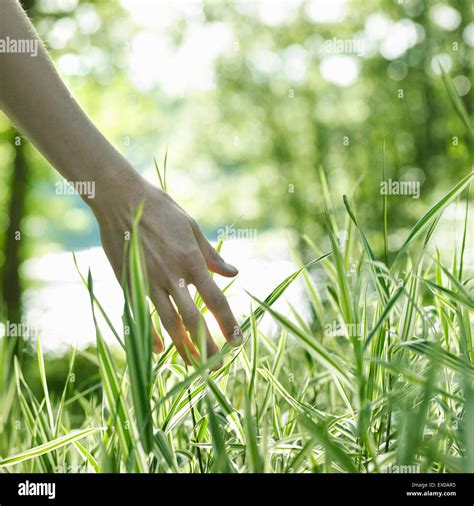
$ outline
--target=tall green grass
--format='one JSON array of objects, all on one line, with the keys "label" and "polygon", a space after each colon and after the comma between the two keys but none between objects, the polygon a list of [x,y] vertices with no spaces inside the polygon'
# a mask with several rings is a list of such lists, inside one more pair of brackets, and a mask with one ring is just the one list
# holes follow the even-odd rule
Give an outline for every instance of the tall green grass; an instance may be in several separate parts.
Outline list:
[{"label": "tall green grass", "polygon": [[[96,317],[103,310],[94,294],[92,273],[86,278],[97,336],[96,356],[90,358],[98,364],[101,381],[96,399],[66,385],[60,398],[53,397],[48,390],[47,372],[39,341],[37,351],[42,393],[38,399],[25,381],[19,366],[15,367],[15,397],[10,418],[3,422],[9,441],[0,461],[1,471],[51,471],[66,469],[90,471],[173,472],[375,472],[397,465],[430,472],[473,471],[474,434],[469,425],[473,418],[474,353],[470,318],[474,304],[471,278],[459,244],[454,265],[446,266],[430,242],[442,211],[465,191],[474,177],[470,173],[441,198],[414,226],[389,265],[377,259],[349,200],[343,199],[353,227],[349,228],[349,252],[341,250],[337,237],[338,228],[332,205],[328,205],[327,228],[332,250],[325,255],[312,243],[315,259],[281,282],[264,300],[249,295],[256,309],[243,321],[244,343],[237,351],[225,345],[220,353],[225,366],[212,373],[204,363],[189,369],[182,365],[172,344],[152,360],[153,309],[146,300],[147,284],[136,227],[129,246],[129,282],[125,287],[124,329],[112,329],[119,338],[117,349],[111,349],[102,336],[101,324],[111,325],[110,320]],[[274,309],[274,303],[299,276],[303,279],[317,322],[305,321],[290,304],[287,314]],[[258,322],[266,312],[280,327],[275,335],[265,335]],[[77,427],[68,413],[74,403],[82,408],[83,422]],[[15,420],[21,420],[25,430],[15,430]],[[74,370],[75,353],[70,360],[70,373]],[[465,213],[463,237],[469,229]],[[345,263],[345,257],[355,259],[355,265]],[[319,264],[320,269],[315,277],[312,269]],[[326,331],[336,322],[336,332]]]}]

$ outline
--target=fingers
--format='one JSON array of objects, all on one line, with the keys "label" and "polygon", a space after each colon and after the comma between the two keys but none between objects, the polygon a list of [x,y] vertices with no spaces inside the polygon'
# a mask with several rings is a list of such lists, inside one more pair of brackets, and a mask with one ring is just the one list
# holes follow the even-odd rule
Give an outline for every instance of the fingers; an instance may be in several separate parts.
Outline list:
[{"label": "fingers", "polygon": [[197,242],[206,262],[208,269],[209,270],[226,277],[235,277],[238,273],[238,269],[226,262],[209,242],[204,235],[196,222],[192,222],[192,228]]},{"label": "fingers", "polygon": [[169,334],[175,345],[178,352],[187,365],[192,365],[190,358],[190,356],[199,362],[200,356],[194,345],[189,338],[183,325],[183,323],[170,300],[168,294],[163,290],[159,289],[154,292],[153,301],[163,326]]},{"label": "fingers", "polygon": [[164,344],[162,339],[156,328],[155,328],[153,324],[153,337],[154,335],[153,344],[153,351],[158,354],[162,353],[164,349]]},{"label": "fingers", "polygon": [[[220,351],[212,338],[206,323],[202,315],[196,306],[188,290],[187,286],[177,288],[172,292],[172,296],[177,306],[184,325],[191,335],[193,340],[198,346],[201,351],[200,339],[204,339],[205,351],[208,359]],[[218,369],[223,365],[219,363],[212,369]]]},{"label": "fingers", "polygon": [[241,330],[233,314],[225,296],[214,281],[207,272],[200,275],[198,279],[195,279],[195,285],[205,303],[216,319],[226,340],[233,346],[239,346],[243,340]]}]

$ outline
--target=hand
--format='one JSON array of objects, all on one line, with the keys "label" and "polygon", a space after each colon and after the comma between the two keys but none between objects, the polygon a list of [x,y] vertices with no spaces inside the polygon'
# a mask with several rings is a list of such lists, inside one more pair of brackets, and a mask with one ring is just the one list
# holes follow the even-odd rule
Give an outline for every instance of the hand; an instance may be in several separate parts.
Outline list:
[{"label": "hand", "polygon": [[[233,344],[239,344],[242,339],[241,332],[224,296],[209,275],[208,269],[224,276],[236,276],[237,270],[224,262],[204,237],[195,221],[165,193],[145,182],[97,129],[74,99],[56,71],[42,43],[16,0],[0,0],[3,9],[0,18],[0,39],[8,37],[19,40],[33,38],[38,44],[38,58],[32,58],[26,54],[0,54],[0,106],[58,171],[69,181],[92,182],[96,185],[96,196],[91,200],[81,195],[94,211],[99,223],[104,249],[120,282],[126,231],[130,233],[136,211],[143,200],[145,205],[139,229],[147,265],[151,296],[163,324],[186,363],[190,363],[188,354],[198,359],[200,355],[186,333],[187,328],[193,340],[197,341],[201,325],[205,333],[208,358],[217,352],[217,348],[188,291],[187,284],[195,285],[206,304],[216,318],[226,339]],[[160,338],[155,342],[158,349],[163,346]]]},{"label": "hand", "polygon": [[[218,351],[218,347],[212,338],[204,319],[189,293],[188,285],[193,284],[216,319],[224,336],[231,345],[239,345],[242,341],[242,333],[224,295],[210,276],[209,271],[228,277],[234,277],[238,272],[236,268],[226,263],[207,240],[195,220],[186,213],[168,194],[150,184],[136,174],[115,190],[97,195],[94,211],[99,223],[103,247],[119,282],[121,278],[125,233],[131,231],[134,216],[140,202],[145,202],[139,226],[139,232],[145,258],[150,288],[150,295],[162,323],[172,339],[179,353],[187,364],[191,365],[190,356],[200,361],[200,355],[195,345],[202,331],[206,340],[206,351],[208,359]],[[156,335],[155,350],[159,352],[164,348],[160,337]]]}]

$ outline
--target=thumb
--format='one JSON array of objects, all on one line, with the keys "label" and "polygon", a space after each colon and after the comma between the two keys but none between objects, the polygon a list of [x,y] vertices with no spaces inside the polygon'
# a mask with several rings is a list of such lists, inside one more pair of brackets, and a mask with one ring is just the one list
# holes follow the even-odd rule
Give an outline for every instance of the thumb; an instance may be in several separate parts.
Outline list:
[{"label": "thumb", "polygon": [[226,262],[216,250],[209,242],[204,235],[199,226],[196,222],[193,222],[193,230],[196,240],[205,260],[208,270],[226,277],[235,277],[238,273],[238,269],[232,265]]}]

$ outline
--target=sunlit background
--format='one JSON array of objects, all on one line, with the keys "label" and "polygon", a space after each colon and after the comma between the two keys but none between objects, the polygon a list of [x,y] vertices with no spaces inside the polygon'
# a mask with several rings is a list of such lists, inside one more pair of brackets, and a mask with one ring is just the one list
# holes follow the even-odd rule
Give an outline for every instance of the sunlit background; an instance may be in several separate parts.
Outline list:
[{"label": "sunlit background", "polygon": [[[381,0],[377,1],[238,1],[68,0],[25,0],[25,5],[67,85],[100,129],[148,180],[158,183],[152,157],[161,165],[168,148],[168,185],[171,195],[198,221],[211,241],[238,220],[224,247],[225,257],[242,271],[231,291],[231,305],[239,315],[249,312],[249,299],[244,289],[262,297],[295,268],[292,250],[308,261],[303,234],[329,250],[324,231],[322,192],[316,167],[325,167],[335,208],[344,224],[342,194],[351,195],[360,220],[379,253],[382,246],[382,209],[380,192],[384,138],[386,175],[394,179],[420,183],[420,199],[394,195],[389,198],[389,246],[394,251],[421,214],[471,168],[469,145],[442,84],[439,63],[449,72],[469,114],[472,110],[472,49],[474,45],[474,26],[470,1]],[[98,297],[119,327],[122,296],[102,251],[94,218],[78,196],[55,194],[55,182],[61,179],[4,116],[0,115],[0,263],[2,306],[0,313],[4,321],[26,321],[39,330],[46,350],[62,353],[69,344],[89,345],[95,341],[87,292],[74,268],[71,251],[76,251],[82,272],[92,269]],[[446,253],[457,240],[456,223],[463,211],[452,206],[442,227],[438,244]],[[286,296],[304,311],[305,299],[297,284]],[[13,244],[12,234],[21,229],[22,239]]]}]

